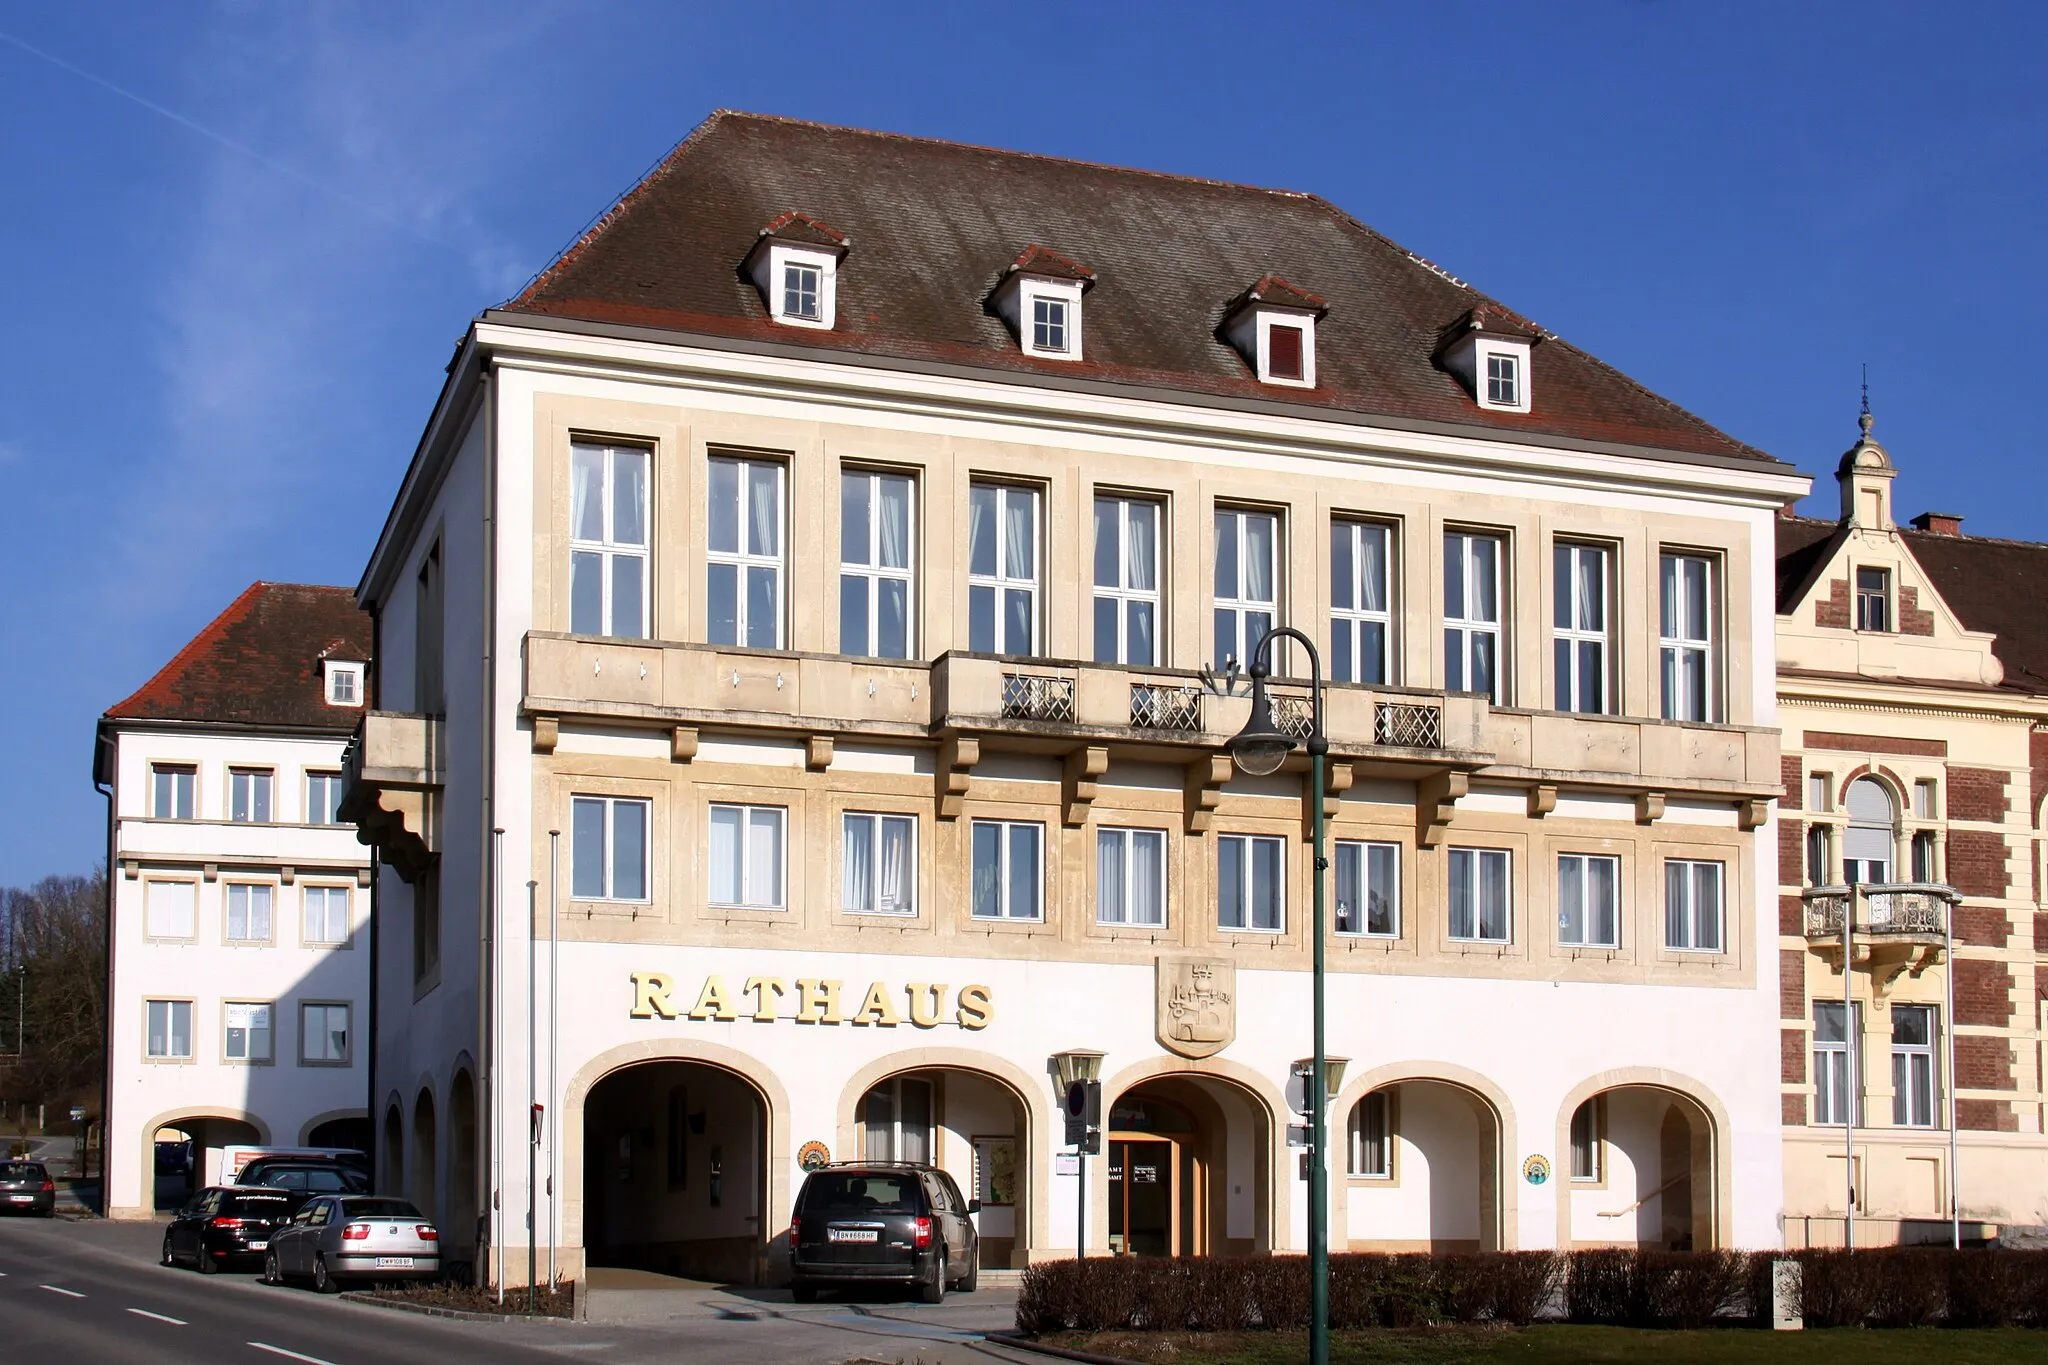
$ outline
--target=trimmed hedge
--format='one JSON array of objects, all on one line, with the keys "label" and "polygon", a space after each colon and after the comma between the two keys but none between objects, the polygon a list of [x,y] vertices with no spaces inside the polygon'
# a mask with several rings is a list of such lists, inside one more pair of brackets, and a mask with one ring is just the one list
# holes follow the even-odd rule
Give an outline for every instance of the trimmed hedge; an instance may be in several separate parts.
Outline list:
[{"label": "trimmed hedge", "polygon": [[[1578,1323],[1697,1329],[1717,1321],[1768,1322],[1772,1262],[1791,1258],[1802,1266],[1799,1306],[1808,1326],[2048,1326],[2048,1252],[1894,1248],[1794,1253],[1680,1252],[1614,1249],[1433,1255],[1352,1253],[1330,1257],[1330,1325],[1340,1329],[1481,1323],[1526,1324],[1540,1317],[1565,1317]],[[1231,1331],[1305,1328],[1309,1314],[1309,1267],[1305,1256],[1230,1258],[1103,1257],[1043,1263],[1025,1272],[1017,1305],[1017,1327],[1031,1333],[1071,1330]]]}]

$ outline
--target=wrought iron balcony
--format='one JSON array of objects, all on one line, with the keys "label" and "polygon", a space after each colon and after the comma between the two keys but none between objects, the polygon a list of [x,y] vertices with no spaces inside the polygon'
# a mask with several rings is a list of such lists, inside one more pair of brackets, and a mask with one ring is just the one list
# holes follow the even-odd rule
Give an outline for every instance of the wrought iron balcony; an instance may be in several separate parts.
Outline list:
[{"label": "wrought iron balcony", "polygon": [[1063,676],[1004,672],[1002,679],[1002,719],[1072,723],[1075,719],[1075,679]]},{"label": "wrought iron balcony", "polygon": [[1201,729],[1201,689],[1190,686],[1164,686],[1134,683],[1130,689],[1130,724],[1137,729],[1198,733]]},{"label": "wrought iron balcony", "polygon": [[1840,953],[1846,939],[1852,946],[1854,963],[1871,971],[1881,993],[1901,972],[1910,970],[1916,975],[1940,960],[1947,947],[1950,917],[1960,897],[1952,886],[1927,883],[1885,883],[1810,888],[1803,892],[1805,933],[1810,948],[1830,957]]},{"label": "wrought iron balcony", "polygon": [[1433,749],[1443,747],[1443,713],[1441,705],[1388,702],[1376,702],[1374,712],[1374,743],[1386,746]]}]

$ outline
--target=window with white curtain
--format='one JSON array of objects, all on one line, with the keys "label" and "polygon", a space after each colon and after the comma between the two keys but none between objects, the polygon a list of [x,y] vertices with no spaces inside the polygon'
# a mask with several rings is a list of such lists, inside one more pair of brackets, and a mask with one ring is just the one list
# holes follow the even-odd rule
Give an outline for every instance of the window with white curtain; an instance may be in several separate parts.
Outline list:
[{"label": "window with white curtain", "polygon": [[197,883],[189,881],[152,880],[145,883],[147,936],[151,938],[178,939],[193,939],[196,933],[196,911]]},{"label": "window with white curtain", "polygon": [[1375,1090],[1361,1098],[1353,1108],[1349,1117],[1349,1149],[1348,1174],[1357,1177],[1386,1179],[1392,1176],[1392,1153],[1391,1090]]},{"label": "window with white curtain", "polygon": [[1335,848],[1336,931],[1340,934],[1394,937],[1400,935],[1399,896],[1399,846],[1390,842],[1337,841]]},{"label": "window with white curtain", "polygon": [[1044,825],[1033,822],[975,820],[971,830],[972,917],[988,919],[1040,920],[1043,916]]},{"label": "window with white curtain", "polygon": [[1619,911],[1619,858],[1609,856],[1568,854],[1558,857],[1558,940],[1563,945],[1608,948],[1618,947]]},{"label": "window with white curtain", "polygon": [[931,1080],[910,1076],[898,1076],[873,1087],[863,1098],[861,1109],[865,1161],[928,1164],[933,1158],[934,1090]]},{"label": "window with white curtain", "polygon": [[592,796],[572,797],[571,857],[572,894],[576,899],[641,901],[648,899],[648,836],[650,824],[650,803],[644,799]]},{"label": "window with white curtain", "polygon": [[1218,837],[1218,882],[1217,889],[1218,925],[1219,929],[1276,932],[1284,931],[1285,899],[1285,841],[1276,837],[1228,835]]},{"label": "window with white curtain", "polygon": [[1816,1093],[1813,1122],[1818,1125],[1840,1125],[1849,1122],[1852,1101],[1860,1112],[1860,1084],[1857,1080],[1856,1045],[1849,1022],[1849,1013],[1841,1001],[1820,1001],[1813,1004],[1814,1028],[1812,1050],[1812,1064]]},{"label": "window with white curtain", "polygon": [[1849,785],[1845,803],[1849,819],[1844,838],[1843,852],[1845,879],[1850,884],[1877,884],[1891,882],[1895,850],[1896,809],[1890,790],[1876,778],[1857,778]]},{"label": "window with white curtain", "polygon": [[1163,926],[1166,921],[1166,832],[1161,830],[1106,828],[1098,829],[1097,922],[1109,925]]},{"label": "window with white curtain", "polygon": [[1501,613],[1503,540],[1499,536],[1450,531],[1444,537],[1445,603],[1445,685],[1447,690],[1479,692],[1499,704],[1505,700],[1500,675],[1502,619]]},{"label": "window with white curtain", "polygon": [[146,1056],[153,1059],[170,1060],[189,1060],[193,1055],[192,1032],[193,1004],[185,1000],[147,1000],[145,1004]]},{"label": "window with white curtain", "polygon": [[1234,661],[1240,669],[1249,669],[1255,649],[1277,619],[1278,518],[1274,513],[1218,508],[1214,518],[1214,665],[1226,668]]},{"label": "window with white curtain", "polygon": [[348,942],[351,919],[351,889],[344,885],[307,884],[302,888],[303,902],[302,943],[309,945],[338,945]]},{"label": "window with white curtain", "polygon": [[784,837],[787,813],[784,807],[715,804],[710,807],[710,903],[717,906],[769,909],[785,909]]},{"label": "window with white curtain", "polygon": [[1893,1122],[1896,1126],[1931,1127],[1936,1125],[1937,1072],[1935,1051],[1937,1036],[1936,1014],[1933,1006],[1896,1004],[1891,1007],[1892,1035]]},{"label": "window with white curtain", "polygon": [[1331,582],[1331,678],[1336,681],[1383,685],[1391,681],[1391,655],[1390,528],[1377,523],[1339,519],[1332,525]]},{"label": "window with white curtain", "polygon": [[1507,850],[1491,849],[1453,848],[1448,853],[1449,909],[1449,934],[1452,939],[1504,943],[1510,940],[1510,858]]},{"label": "window with white curtain", "polygon": [[1669,859],[1665,860],[1665,946],[1671,950],[1719,953],[1724,949],[1723,908],[1724,865],[1716,861]]},{"label": "window with white curtain", "polygon": [[843,908],[853,913],[914,914],[917,872],[915,817],[906,815],[846,813],[842,821]]},{"label": "window with white curtain", "polygon": [[573,633],[624,638],[645,638],[649,633],[648,450],[580,443],[572,445],[570,532],[570,629]]},{"label": "window with white curtain", "polygon": [[710,643],[758,648],[782,648],[784,590],[783,555],[785,468],[780,462],[715,455],[708,462],[707,590]]},{"label": "window with white curtain", "polygon": [[270,942],[272,935],[272,912],[274,888],[267,884],[233,883],[225,886],[225,938],[231,942]]},{"label": "window with white curtain", "polygon": [[1038,645],[1038,541],[1039,495],[1036,489],[976,482],[969,489],[969,649],[974,652],[1026,656],[1036,654]]},{"label": "window with white curtain", "polygon": [[910,658],[914,649],[914,481],[909,475],[845,469],[841,481],[840,653],[897,660]]},{"label": "window with white curtain", "polygon": [[1704,556],[1669,553],[1660,556],[1660,662],[1662,715],[1664,719],[1705,722],[1716,720],[1714,651],[1713,562]]},{"label": "window with white curtain", "polygon": [[1097,662],[1157,666],[1160,662],[1160,533],[1163,509],[1158,502],[1118,496],[1098,496],[1094,502],[1094,538],[1093,658]]},{"label": "window with white curtain", "polygon": [[1611,619],[1611,551],[1603,546],[1559,543],[1554,546],[1554,608],[1553,633],[1556,710],[1599,715],[1610,711],[1611,653],[1609,635]]},{"label": "window with white curtain", "polygon": [[274,774],[270,770],[232,769],[229,776],[229,819],[234,822],[268,823],[273,819],[273,804]]}]

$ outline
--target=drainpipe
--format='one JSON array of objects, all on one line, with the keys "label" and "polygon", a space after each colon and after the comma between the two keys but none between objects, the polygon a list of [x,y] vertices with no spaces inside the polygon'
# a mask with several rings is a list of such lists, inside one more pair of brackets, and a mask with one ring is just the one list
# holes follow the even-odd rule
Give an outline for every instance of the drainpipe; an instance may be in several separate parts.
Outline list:
[{"label": "drainpipe", "polygon": [[1955,1034],[1955,1003],[1954,920],[1956,900],[1947,901],[1945,920],[1945,989],[1947,1013],[1946,1026],[1946,1078],[1949,1152],[1948,1156],[1949,1196],[1951,1219],[1952,1249],[1960,1250],[1960,1227]]},{"label": "drainpipe", "polygon": [[1843,943],[1845,1062],[1845,1111],[1844,1116],[1845,1144],[1845,1249],[1854,1249],[1854,1228],[1856,1196],[1854,1135],[1861,1084],[1861,1035],[1854,1009],[1853,988],[1853,924],[1856,908],[1864,897],[1860,883],[1850,882],[1844,908]]},{"label": "drainpipe", "polygon": [[480,688],[479,740],[482,769],[480,845],[487,853],[479,878],[481,890],[478,1024],[483,1062],[483,1093],[489,1122],[480,1126],[480,1137],[488,1142],[488,1162],[479,1163],[479,1171],[489,1171],[489,1198],[478,1202],[486,1211],[493,1245],[490,1273],[498,1281],[499,1301],[503,1302],[503,1222],[501,1096],[497,1074],[500,1052],[498,1017],[501,1007],[498,962],[501,934],[499,907],[501,829],[496,826],[495,793],[495,659],[497,587],[497,457],[494,385],[490,357],[480,354],[478,378],[484,428],[482,558],[483,588],[483,629]]}]

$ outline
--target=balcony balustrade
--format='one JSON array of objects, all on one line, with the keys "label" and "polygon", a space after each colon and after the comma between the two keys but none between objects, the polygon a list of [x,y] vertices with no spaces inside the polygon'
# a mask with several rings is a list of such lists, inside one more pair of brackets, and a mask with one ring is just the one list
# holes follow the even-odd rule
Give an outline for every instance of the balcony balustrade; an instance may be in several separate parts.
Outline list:
[{"label": "balcony balustrade", "polygon": [[439,716],[373,711],[365,714],[343,755],[339,819],[356,826],[358,842],[372,846],[409,882],[417,880],[440,850],[440,799],[445,780],[445,722]]},{"label": "balcony balustrade", "polygon": [[1926,883],[1889,883],[1808,888],[1803,894],[1805,933],[1810,948],[1838,964],[1846,936],[1856,965],[1871,971],[1881,993],[1902,971],[1918,974],[1941,961],[1948,946],[1949,919],[1960,895],[1950,886]]}]

